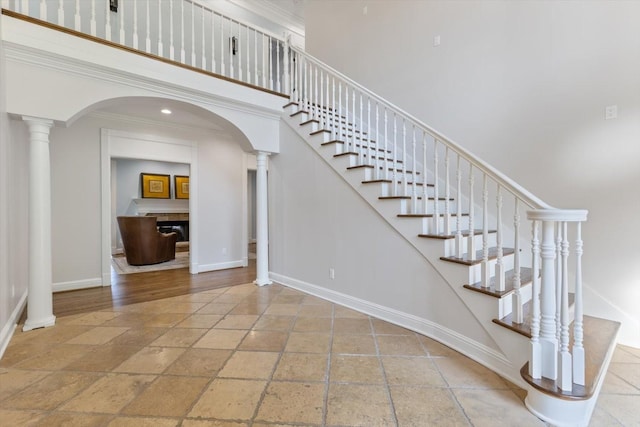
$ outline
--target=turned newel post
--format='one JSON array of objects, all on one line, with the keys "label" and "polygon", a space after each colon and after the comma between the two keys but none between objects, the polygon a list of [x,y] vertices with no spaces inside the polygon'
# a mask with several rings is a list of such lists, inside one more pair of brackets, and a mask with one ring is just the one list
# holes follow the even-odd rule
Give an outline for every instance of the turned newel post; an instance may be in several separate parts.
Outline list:
[{"label": "turned newel post", "polygon": [[268,154],[264,152],[257,152],[257,159],[256,188],[257,186],[256,205],[256,273],[257,277],[254,283],[260,286],[268,285],[272,283],[269,277],[268,242],[268,209],[267,164]]},{"label": "turned newel post", "polygon": [[27,331],[38,328],[51,326],[55,324],[55,318],[52,307],[52,260],[51,237],[51,188],[49,142],[49,132],[54,123],[50,120],[30,117],[22,117],[29,129],[29,236],[29,275],[27,309],[27,317],[23,330]]}]

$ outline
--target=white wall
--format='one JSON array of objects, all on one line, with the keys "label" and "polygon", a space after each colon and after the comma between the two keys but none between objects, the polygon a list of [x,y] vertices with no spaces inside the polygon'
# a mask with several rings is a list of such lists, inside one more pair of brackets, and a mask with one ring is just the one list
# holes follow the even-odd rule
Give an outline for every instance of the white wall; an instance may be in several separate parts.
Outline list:
[{"label": "white wall", "polygon": [[[640,207],[640,55],[640,2],[544,2],[530,1],[424,2],[397,0],[370,0],[362,2],[306,2],[306,45],[309,52],[429,124],[495,166],[547,202],[561,208],[588,208],[590,218],[584,230],[585,254],[583,260],[587,313],[623,321],[620,342],[640,347],[640,251],[635,224]],[[604,114],[607,105],[618,105],[618,119],[605,121]],[[433,47],[435,35],[440,35],[441,45]]]},{"label": "white wall", "polygon": [[[28,184],[27,173],[28,159],[27,155],[28,141],[25,133],[18,132],[10,122],[6,108],[6,90],[4,44],[0,42],[0,358],[8,344],[25,303],[28,284],[27,245],[27,193]],[[0,22],[0,34],[3,26]]]},{"label": "white wall", "polygon": [[[54,128],[51,135],[53,251],[53,280],[55,285],[81,283],[100,283],[101,269],[100,143],[100,129],[105,128],[160,137],[194,141],[198,143],[199,180],[198,213],[202,226],[197,250],[200,267],[216,267],[232,261],[241,264],[244,254],[241,242],[242,226],[247,223],[242,210],[246,184],[245,154],[236,143],[223,136],[197,130],[187,131],[183,128],[174,128],[160,124],[120,120],[97,116],[88,116],[78,120],[68,128]],[[227,248],[227,253],[222,255],[222,248]]]},{"label": "white wall", "polygon": [[[424,332],[435,333],[446,342],[452,342],[452,335],[442,330],[454,331],[468,340],[496,350],[496,345],[481,327],[465,305],[420,253],[405,240],[296,134],[284,122],[280,128],[282,152],[270,157],[268,182],[270,227],[269,236],[270,274],[276,280],[349,305],[356,300],[389,314],[391,320],[406,324],[432,325],[433,329]],[[331,280],[329,271],[333,267],[336,277]]]}]

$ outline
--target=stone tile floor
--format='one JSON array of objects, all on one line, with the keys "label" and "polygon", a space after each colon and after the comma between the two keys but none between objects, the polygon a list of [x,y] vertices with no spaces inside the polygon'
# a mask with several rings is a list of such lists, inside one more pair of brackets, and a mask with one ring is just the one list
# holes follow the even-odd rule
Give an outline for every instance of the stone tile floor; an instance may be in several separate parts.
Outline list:
[{"label": "stone tile floor", "polygon": [[[424,336],[306,294],[277,285],[260,288],[249,284],[56,319],[56,326],[24,333],[17,330],[0,364],[0,426],[175,426],[194,427],[217,426],[439,426],[462,425],[485,426],[529,426],[546,425],[526,410],[523,403],[524,391],[473,361]],[[640,350],[618,346],[590,425],[595,426],[640,426]]]}]

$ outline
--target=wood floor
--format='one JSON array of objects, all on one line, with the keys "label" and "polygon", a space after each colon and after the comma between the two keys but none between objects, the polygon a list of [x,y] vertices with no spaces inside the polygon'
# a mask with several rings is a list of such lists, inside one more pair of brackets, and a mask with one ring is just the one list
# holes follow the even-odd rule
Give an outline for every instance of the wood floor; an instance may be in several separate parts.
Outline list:
[{"label": "wood floor", "polygon": [[54,314],[59,317],[98,310],[193,293],[223,287],[248,283],[252,282],[256,277],[255,260],[249,260],[249,266],[245,268],[236,268],[190,275],[188,268],[122,275],[112,272],[111,280],[112,286],[56,293],[53,296],[53,302]]}]

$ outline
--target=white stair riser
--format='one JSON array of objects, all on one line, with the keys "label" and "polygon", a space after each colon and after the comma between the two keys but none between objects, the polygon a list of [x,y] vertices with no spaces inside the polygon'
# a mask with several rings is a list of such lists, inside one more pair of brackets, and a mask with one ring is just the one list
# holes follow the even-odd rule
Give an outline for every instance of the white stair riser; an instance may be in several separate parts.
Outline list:
[{"label": "white stair riser", "polygon": [[[469,267],[468,275],[468,279],[467,283],[471,284],[479,282],[482,280],[482,262],[477,264]],[[513,253],[510,255],[505,255],[503,258],[503,262],[505,271],[513,269],[514,259]],[[493,259],[488,261],[490,276],[492,278],[495,274],[495,266],[497,262],[497,259]]]}]

